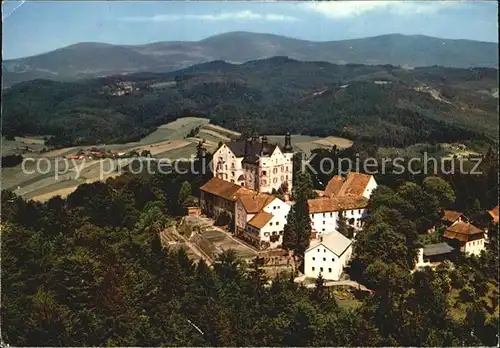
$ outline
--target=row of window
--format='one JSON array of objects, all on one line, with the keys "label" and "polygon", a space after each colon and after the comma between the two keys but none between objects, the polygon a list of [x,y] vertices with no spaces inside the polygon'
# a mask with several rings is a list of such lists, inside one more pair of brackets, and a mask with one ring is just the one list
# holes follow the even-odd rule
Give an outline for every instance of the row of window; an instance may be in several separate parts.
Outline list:
[{"label": "row of window", "polygon": [[[356,222],[356,226],[359,227],[361,226],[361,219],[358,218],[358,219],[351,218],[347,220],[347,223],[351,225],[354,225]],[[323,225],[327,224],[326,223],[326,220],[323,220]],[[314,225],[314,221],[313,220],[312,225]]]},{"label": "row of window", "polygon": [[[328,272],[331,273],[332,271],[332,269],[330,268],[328,268]],[[320,272],[323,272],[323,267],[320,267]],[[315,271],[315,267],[312,267],[312,271]]]},{"label": "row of window", "polygon": [[[261,185],[267,185],[267,180],[263,179],[261,181]],[[272,181],[273,183],[277,183],[278,181],[277,177],[276,179],[275,177]],[[286,179],[288,182],[288,175],[286,175]],[[281,181],[283,181],[283,176],[281,176]]]},{"label": "row of window", "polygon": [[[354,215],[354,210],[349,210],[351,211],[347,211],[351,217],[352,216]],[[362,210],[360,208],[358,211],[358,214],[362,214]],[[329,215],[331,217],[333,217],[333,212],[330,212]],[[311,218],[314,218],[314,215],[316,214],[311,214]],[[326,217],[326,213],[323,213],[323,217]]]},{"label": "row of window", "polygon": [[[335,259],[334,258],[330,259],[333,261],[331,262],[335,262]],[[314,257],[312,257],[312,259],[314,262],[316,258]],[[323,258],[323,261],[326,261],[326,258]]]},{"label": "row of window", "polygon": [[283,235],[283,231],[278,231],[280,232],[274,231],[273,232],[269,233],[271,232],[264,232],[264,236],[266,237],[270,237],[268,236],[272,235],[274,236],[280,234],[278,235]]},{"label": "row of window", "polygon": [[[277,227],[279,225],[279,221],[278,220],[275,224]],[[273,226],[273,222],[269,222],[271,223],[268,225]]]}]

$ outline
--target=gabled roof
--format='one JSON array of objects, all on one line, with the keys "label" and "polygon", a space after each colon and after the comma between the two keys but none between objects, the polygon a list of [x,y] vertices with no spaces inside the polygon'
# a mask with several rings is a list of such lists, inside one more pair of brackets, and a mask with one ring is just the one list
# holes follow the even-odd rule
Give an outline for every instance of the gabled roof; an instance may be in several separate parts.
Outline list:
[{"label": "gabled roof", "polygon": [[453,251],[455,249],[448,244],[444,242],[441,243],[424,245],[423,250],[423,255],[426,256],[431,256],[438,255],[447,254]]},{"label": "gabled roof", "polygon": [[370,180],[374,176],[370,175],[356,172],[350,172],[347,177],[338,194],[340,196],[351,195],[362,196]]},{"label": "gabled roof", "polygon": [[336,231],[331,232],[325,235],[320,239],[313,240],[310,245],[306,252],[310,251],[320,245],[324,246],[339,257],[343,254],[352,243],[352,240],[351,240],[340,233]]},{"label": "gabled roof", "polygon": [[448,227],[445,231],[443,236],[450,239],[457,239],[463,242],[467,242],[472,236],[476,236],[484,233],[484,231],[469,223],[459,221]]},{"label": "gabled roof", "polygon": [[444,215],[441,219],[442,221],[453,222],[457,221],[460,216],[464,217],[464,215],[460,212],[455,211],[451,210],[444,210]]},{"label": "gabled roof", "polygon": [[332,197],[334,198],[325,197],[314,199],[308,200],[309,213],[313,214],[318,213],[332,212],[339,211],[347,210],[360,209],[365,208],[368,204],[368,199],[362,196],[345,196],[343,197]]},{"label": "gabled roof", "polygon": [[324,191],[324,195],[327,196],[337,196],[340,191],[342,187],[345,180],[343,177],[339,176],[334,176],[327,184]]},{"label": "gabled roof", "polygon": [[264,211],[261,211],[252,218],[248,223],[250,225],[256,228],[260,229],[264,227],[273,217],[273,215]]},{"label": "gabled roof", "polygon": [[202,186],[201,185],[200,190],[231,201],[235,201],[242,195],[253,191],[240,186],[233,183],[228,182],[218,178],[214,177]]},{"label": "gabled roof", "polygon": [[263,193],[252,192],[250,193],[242,194],[239,198],[239,200],[243,206],[246,212],[251,214],[260,212],[261,210],[273,201],[276,197]]},{"label": "gabled roof", "polygon": [[496,207],[488,211],[489,214],[492,218],[495,223],[498,223],[499,221],[499,206],[497,205]]}]

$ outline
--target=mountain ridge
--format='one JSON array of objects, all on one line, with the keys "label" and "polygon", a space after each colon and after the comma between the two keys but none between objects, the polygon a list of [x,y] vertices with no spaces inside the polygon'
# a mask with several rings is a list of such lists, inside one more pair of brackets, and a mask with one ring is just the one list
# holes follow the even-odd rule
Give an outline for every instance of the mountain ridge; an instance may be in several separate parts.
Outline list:
[{"label": "mountain ridge", "polygon": [[311,41],[270,34],[243,32],[230,32],[213,36],[197,41],[163,41],[138,45],[115,45],[107,43],[93,42],[78,43],[33,56],[7,60],[3,61],[4,85],[10,86],[16,83],[36,78],[45,78],[64,81],[69,81],[80,78],[87,78],[139,72],[167,72],[182,69],[192,65],[218,60],[239,63],[276,56],[285,56],[302,61],[323,61],[336,64],[349,64],[381,65],[387,64],[412,68],[422,66],[439,66],[463,68],[474,67],[498,67],[498,46],[494,43],[462,39],[444,39],[420,35],[389,34],[371,37],[332,41]]}]

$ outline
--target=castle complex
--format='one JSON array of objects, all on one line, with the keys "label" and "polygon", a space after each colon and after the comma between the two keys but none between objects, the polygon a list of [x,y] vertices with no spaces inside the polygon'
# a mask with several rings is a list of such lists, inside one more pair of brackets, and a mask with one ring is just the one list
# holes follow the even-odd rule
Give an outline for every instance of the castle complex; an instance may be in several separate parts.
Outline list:
[{"label": "castle complex", "polygon": [[260,138],[255,134],[250,138],[224,144],[213,154],[213,169],[214,177],[236,184],[261,193],[271,193],[274,191],[291,192],[293,175],[293,151],[291,143],[291,136],[289,132],[285,136],[285,146],[269,143],[265,135]]}]

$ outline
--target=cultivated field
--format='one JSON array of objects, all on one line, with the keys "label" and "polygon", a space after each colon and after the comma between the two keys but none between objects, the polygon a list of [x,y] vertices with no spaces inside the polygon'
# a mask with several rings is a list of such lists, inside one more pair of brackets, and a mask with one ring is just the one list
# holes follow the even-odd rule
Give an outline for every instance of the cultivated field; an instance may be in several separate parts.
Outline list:
[{"label": "cultivated field", "polygon": [[[189,159],[196,154],[197,144],[202,140],[207,151],[212,152],[216,150],[220,142],[226,142],[239,137],[240,133],[209,123],[209,119],[196,117],[185,117],[161,126],[155,131],[139,141],[122,144],[113,144],[55,149],[47,151],[44,141],[44,137],[16,137],[14,141],[2,139],[2,147],[3,155],[14,154],[23,154],[24,157],[45,158],[50,161],[51,169],[43,174],[36,171],[35,163],[26,162],[25,169],[36,172],[29,174],[23,171],[21,166],[3,169],[1,174],[2,188],[9,189],[28,199],[41,200],[46,200],[56,195],[66,196],[75,190],[79,184],[92,182],[118,175],[118,172],[109,173],[110,160],[104,161],[105,169],[109,174],[101,175],[101,162],[96,160],[72,160],[67,162],[69,170],[65,174],[55,175],[54,164],[56,160],[79,151],[95,147],[102,150],[121,152],[149,150],[154,158],[167,158],[171,160],[181,159]],[[336,145],[340,148],[352,146],[352,142],[346,139],[335,137],[324,138],[302,135],[292,135],[292,144],[295,150],[309,154],[312,149],[320,147],[329,147]],[[268,142],[284,144],[284,136],[269,135]],[[126,166],[130,160],[113,160],[113,166]],[[193,137],[186,137],[196,127],[199,132]],[[47,163],[42,163],[42,169],[47,170]],[[64,165],[61,161],[60,168]]]}]

